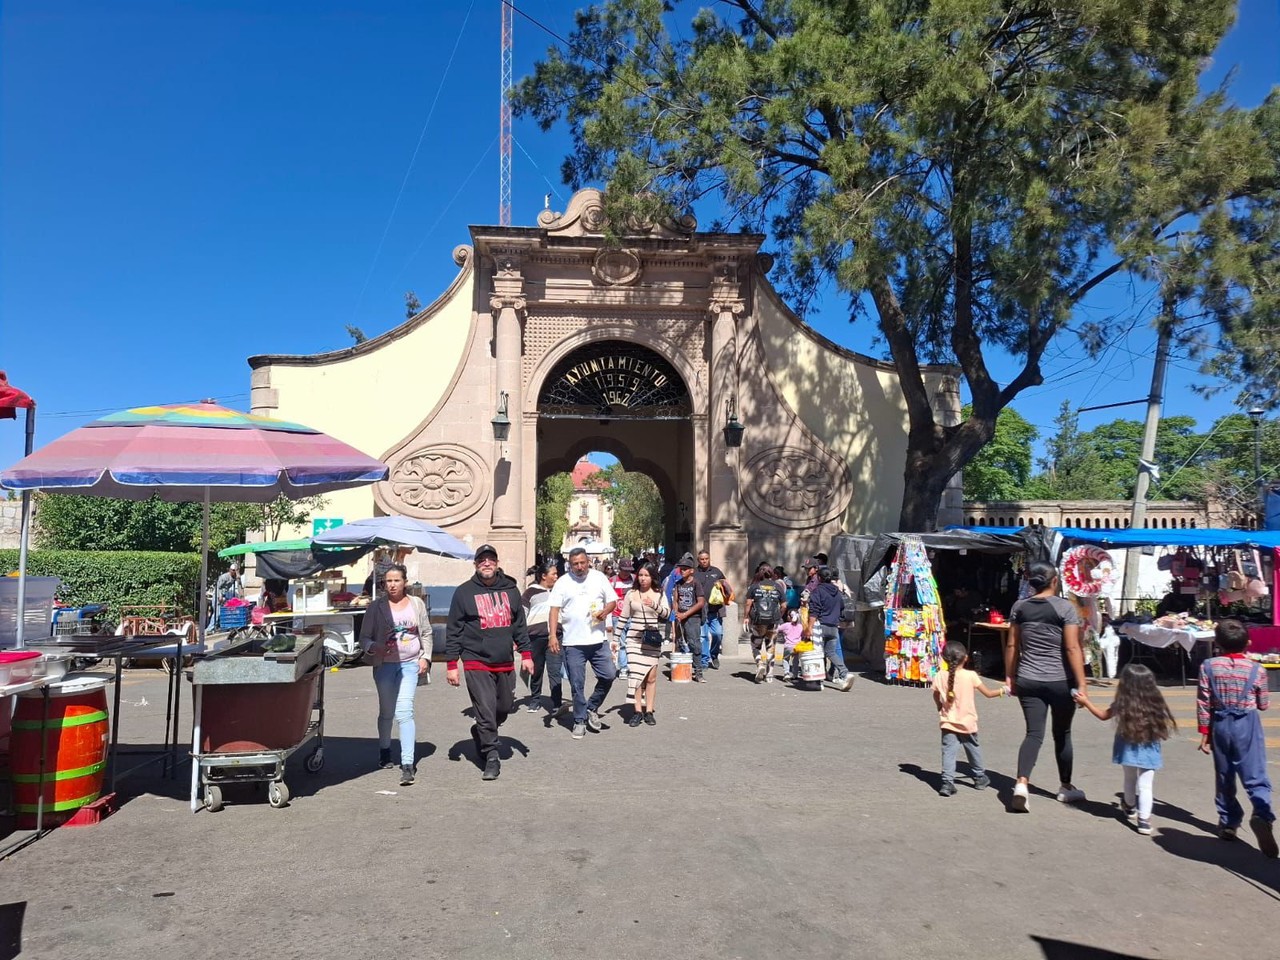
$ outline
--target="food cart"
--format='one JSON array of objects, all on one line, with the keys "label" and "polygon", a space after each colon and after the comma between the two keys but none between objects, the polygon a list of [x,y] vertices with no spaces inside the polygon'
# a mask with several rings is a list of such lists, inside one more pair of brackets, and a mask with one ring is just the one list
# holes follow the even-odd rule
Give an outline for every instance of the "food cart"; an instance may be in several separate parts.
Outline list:
[{"label": "food cart", "polygon": [[[277,809],[289,805],[290,793],[284,778],[286,762],[294,754],[310,746],[303,767],[312,774],[323,768],[324,689],[323,644],[317,636],[282,635],[269,638],[253,637],[196,661],[189,675],[194,688],[193,761],[199,769],[198,785],[203,791],[203,806],[212,812],[222,809],[224,785],[266,782],[268,803]],[[198,809],[197,784],[192,784],[191,810]]]}]

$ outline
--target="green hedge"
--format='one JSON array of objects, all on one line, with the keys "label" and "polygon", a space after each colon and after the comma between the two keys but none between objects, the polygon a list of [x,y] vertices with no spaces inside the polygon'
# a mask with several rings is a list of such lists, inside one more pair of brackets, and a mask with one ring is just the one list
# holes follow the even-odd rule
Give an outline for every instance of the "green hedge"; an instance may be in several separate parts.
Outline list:
[{"label": "green hedge", "polygon": [[[73,606],[96,602],[108,604],[110,619],[117,620],[121,605],[175,605],[183,614],[194,614],[200,573],[200,554],[156,552],[43,550],[29,552],[27,569],[30,576],[57,576],[63,581],[57,596],[61,603]],[[18,550],[0,550],[0,575],[16,569],[18,565]]]}]

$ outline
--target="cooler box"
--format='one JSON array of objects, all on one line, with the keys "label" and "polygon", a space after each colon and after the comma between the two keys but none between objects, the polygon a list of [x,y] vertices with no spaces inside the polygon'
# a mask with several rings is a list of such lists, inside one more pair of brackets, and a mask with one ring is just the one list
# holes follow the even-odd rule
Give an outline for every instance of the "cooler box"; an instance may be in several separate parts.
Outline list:
[{"label": "cooler box", "polygon": [[[29,577],[25,580],[24,642],[52,636],[52,620],[55,594],[62,581],[57,577]],[[0,647],[10,647],[15,645],[18,619],[17,600],[19,577],[0,577]]]}]

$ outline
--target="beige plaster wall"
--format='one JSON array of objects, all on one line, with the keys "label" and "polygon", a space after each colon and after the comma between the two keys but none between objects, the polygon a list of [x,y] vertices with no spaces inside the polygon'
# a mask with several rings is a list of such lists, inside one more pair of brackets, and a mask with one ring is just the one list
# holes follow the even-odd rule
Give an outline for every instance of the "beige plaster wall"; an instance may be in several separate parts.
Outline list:
[{"label": "beige plaster wall", "polygon": [[[465,356],[473,323],[471,269],[468,264],[440,298],[411,321],[350,351],[341,351],[322,364],[292,363],[283,358],[255,371],[255,384],[265,380],[269,390],[255,392],[255,404],[260,396],[274,400],[275,406],[255,406],[255,412],[302,423],[332,435],[378,459],[404,439],[406,425],[422,421],[439,405]],[[332,493],[321,515],[352,520],[375,514],[372,486]]]},{"label": "beige plaster wall", "polygon": [[[901,503],[907,442],[905,405],[894,369],[862,361],[823,338],[792,316],[767,283],[755,284],[754,317],[771,380],[787,404],[817,439],[846,461],[853,484],[853,495],[841,526],[849,533],[876,532],[896,529]],[[744,367],[741,374],[744,383],[750,378],[750,370]]]}]

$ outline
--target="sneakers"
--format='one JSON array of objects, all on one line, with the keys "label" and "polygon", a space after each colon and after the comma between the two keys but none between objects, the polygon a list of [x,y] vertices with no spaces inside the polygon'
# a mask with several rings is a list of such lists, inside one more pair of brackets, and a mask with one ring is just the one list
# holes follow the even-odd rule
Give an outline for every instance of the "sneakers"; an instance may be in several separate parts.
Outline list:
[{"label": "sneakers", "polygon": [[532,702],[526,706],[526,712],[536,714],[542,712],[542,708],[540,703]]},{"label": "sneakers", "polygon": [[835,686],[840,690],[847,693],[852,687],[856,679],[854,675],[847,673],[844,677],[835,679]]},{"label": "sneakers", "polygon": [[1268,859],[1276,859],[1280,854],[1280,848],[1275,837],[1272,822],[1263,819],[1255,816],[1249,820],[1250,827],[1255,835],[1260,850]]},{"label": "sneakers", "polygon": [[1152,834],[1153,831],[1150,819],[1145,820],[1137,817],[1135,824],[1137,833],[1144,836],[1148,836]]},{"label": "sneakers", "polygon": [[758,684],[767,678],[768,672],[768,664],[761,659],[757,664],[755,675],[755,679]]},{"label": "sneakers", "polygon": [[944,781],[938,791],[939,795],[943,797],[950,797],[956,795],[957,789],[954,783],[949,781]]},{"label": "sneakers", "polygon": [[771,673],[766,672],[766,674],[763,681],[767,684],[773,682],[774,678]]},{"label": "sneakers", "polygon": [[627,721],[627,725],[630,727],[638,727],[643,721],[643,713],[639,711],[635,711]]},{"label": "sneakers", "polygon": [[557,705],[552,706],[552,716],[557,717],[565,715],[572,711],[572,705],[568,703],[561,703]]},{"label": "sneakers", "polygon": [[1227,841],[1233,841],[1237,840],[1237,828],[1232,826],[1224,825],[1220,825],[1218,829],[1217,835],[1220,840]]},{"label": "sneakers", "polygon": [[720,669],[720,662],[718,657],[713,657],[710,661],[709,665],[710,669],[716,670]]},{"label": "sneakers", "polygon": [[1130,806],[1122,799],[1120,803],[1120,807],[1122,818],[1126,820],[1132,824],[1136,825],[1138,821],[1137,806]]},{"label": "sneakers", "polygon": [[974,788],[977,790],[982,790],[987,789],[990,785],[990,778],[984,774],[983,775],[975,778],[973,784]]},{"label": "sneakers", "polygon": [[585,723],[575,723],[573,726],[571,735],[573,739],[582,739],[585,735],[586,731],[586,727]]},{"label": "sneakers", "polygon": [[1084,802],[1086,798],[1085,792],[1068,784],[1061,786],[1056,798],[1059,802],[1067,804],[1072,804]]},{"label": "sneakers", "polygon": [[705,683],[706,679],[704,675],[702,670],[698,670],[694,671],[693,678],[693,682],[698,683]]},{"label": "sneakers", "polygon": [[391,749],[389,748],[380,748],[379,753],[379,761],[378,763],[379,769],[392,769],[396,766],[391,757]]},{"label": "sneakers", "polygon": [[501,768],[500,760],[495,752],[488,757],[482,776],[483,781],[490,781],[495,780],[499,777]]},{"label": "sneakers", "polygon": [[1013,795],[1011,801],[1011,810],[1014,812],[1027,813],[1029,806],[1029,788],[1027,784],[1019,782],[1015,784]]},{"label": "sneakers", "polygon": [[655,714],[651,711],[646,711],[643,716],[643,722],[647,725],[652,726],[656,726],[656,719]]},{"label": "sneakers", "polygon": [[594,709],[587,712],[586,724],[587,728],[593,732],[600,732],[602,729],[602,724],[598,714]]},{"label": "sneakers", "polygon": [[412,785],[415,781],[415,772],[412,765],[401,765],[400,786],[407,786]]}]

